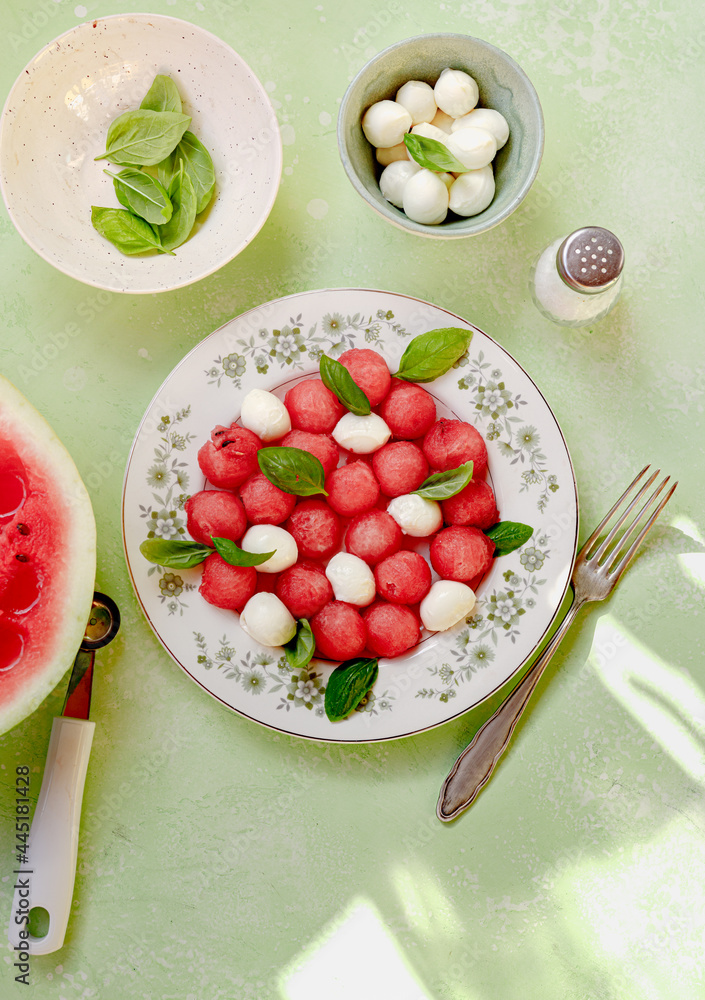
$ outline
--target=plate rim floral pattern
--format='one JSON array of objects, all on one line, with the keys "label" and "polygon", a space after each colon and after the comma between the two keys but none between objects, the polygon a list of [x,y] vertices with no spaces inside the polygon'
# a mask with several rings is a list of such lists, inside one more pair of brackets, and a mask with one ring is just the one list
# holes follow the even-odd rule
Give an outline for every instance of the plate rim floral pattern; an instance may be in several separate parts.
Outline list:
[{"label": "plate rim floral pattern", "polygon": [[[414,735],[450,721],[489,698],[532,658],[554,621],[567,590],[578,541],[578,498],[572,461],[558,421],[538,386],[508,351],[472,323],[442,307],[407,294],[361,288],[336,288],[304,291],[265,302],[227,321],[192,348],[167,376],[146,409],[133,440],[125,470],[121,514],[126,563],[135,594],[149,624],[162,646],[191,679],[229,709],[277,732],[323,742],[377,742]],[[380,662],[380,676],[371,695],[350,719],[332,725],[322,712],[325,679],[333,665],[315,659],[305,670],[292,671],[278,649],[264,650],[242,633],[233,614],[207,606],[195,592],[200,571],[169,571],[147,564],[137,549],[143,537],[177,537],[185,531],[180,508],[188,495],[189,463],[181,458],[206,438],[187,429],[192,404],[167,392],[187,372],[196,385],[190,394],[206,406],[198,418],[212,426],[238,414],[237,396],[224,412],[222,386],[239,393],[255,384],[271,389],[314,373],[316,352],[324,348],[334,356],[353,346],[380,345],[384,355],[398,357],[414,334],[448,322],[449,317],[475,332],[468,352],[442,380],[445,397],[462,409],[464,420],[482,419],[494,473],[501,488],[505,475],[501,455],[514,467],[530,466],[518,478],[522,494],[540,487],[537,509],[542,518],[563,486],[563,538],[558,571],[551,563],[550,532],[539,530],[505,567],[499,558],[483,583],[475,612],[451,632],[432,635],[403,658]],[[143,503],[127,508],[137,493],[137,467],[139,463],[157,509]],[[398,308],[363,308],[352,314],[322,304],[359,296],[361,303]],[[540,439],[548,434],[566,476],[552,474]],[[520,394],[506,382],[497,357],[527,380]],[[423,321],[418,330],[407,330],[397,315],[416,307],[406,325],[416,323],[416,313],[430,312],[435,322]],[[511,668],[494,668],[498,677],[487,681],[498,651],[501,661],[510,652]],[[193,626],[189,649],[185,649],[185,632],[175,623],[185,617]],[[528,621],[541,633],[526,641],[521,624]],[[198,627],[199,620],[209,616],[222,634]],[[419,677],[411,706],[409,690],[400,682]],[[485,686],[480,693],[467,694],[481,676]],[[263,317],[277,323],[252,332]],[[396,708],[400,709],[392,726],[384,724]],[[166,494],[155,492],[174,479]],[[151,457],[145,450],[156,441]],[[191,596],[201,603],[193,610]],[[273,711],[272,695],[280,700]],[[548,576],[540,572],[547,561]]]}]

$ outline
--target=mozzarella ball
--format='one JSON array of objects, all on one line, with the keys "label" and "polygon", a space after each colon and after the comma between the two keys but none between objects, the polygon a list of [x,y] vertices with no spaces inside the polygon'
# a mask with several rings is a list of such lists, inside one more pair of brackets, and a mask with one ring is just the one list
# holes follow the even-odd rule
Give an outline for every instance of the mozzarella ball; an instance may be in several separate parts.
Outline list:
[{"label": "mozzarella ball", "polygon": [[452,131],[452,125],[455,120],[449,115],[439,109],[434,117],[431,121],[430,124],[448,134]]},{"label": "mozzarella ball", "polygon": [[497,144],[493,135],[485,129],[477,128],[465,128],[452,133],[447,139],[447,147],[458,160],[468,169],[478,169],[487,165],[492,161],[497,149]]},{"label": "mozzarella ball", "polygon": [[375,154],[377,162],[382,166],[386,166],[393,162],[401,160],[408,160],[408,151],[404,141],[394,146],[390,147],[381,147],[377,148]]},{"label": "mozzarella ball", "polygon": [[403,191],[409,179],[422,168],[414,160],[404,159],[389,164],[383,171],[380,177],[379,184],[383,197],[398,208],[403,208]]},{"label": "mozzarella ball", "polygon": [[440,142],[445,145],[448,138],[448,134],[442,130],[429,123],[424,123],[414,126],[411,130],[411,134],[420,136]]},{"label": "mozzarella ball", "polygon": [[447,172],[437,173],[438,178],[445,184],[449,192],[456,178],[453,174]]},{"label": "mozzarella ball", "polygon": [[403,190],[403,210],[409,218],[418,223],[434,225],[442,223],[447,215],[449,200],[449,193],[446,184],[439,178],[438,174],[428,170],[422,169],[409,179]]},{"label": "mozzarella ball", "polygon": [[401,105],[391,100],[383,100],[372,105],[367,111],[362,120],[362,129],[368,141],[375,147],[392,147],[403,141],[403,136],[411,127],[412,123],[411,114]]},{"label": "mozzarella ball", "polygon": [[405,494],[392,500],[388,506],[387,511],[399,525],[404,533],[413,537],[426,537],[437,531],[443,523],[441,507],[436,501],[428,500],[416,494]]},{"label": "mozzarella ball", "polygon": [[283,603],[274,593],[260,592],[251,597],[240,614],[240,625],[245,632],[262,645],[269,646],[280,646],[292,639],[296,632],[296,621]]},{"label": "mozzarella ball", "polygon": [[434,87],[434,95],[437,106],[451,117],[457,118],[470,112],[476,105],[479,98],[479,89],[474,79],[462,70],[444,69]]},{"label": "mozzarella ball", "polygon": [[348,411],[338,422],[332,433],[333,438],[342,447],[356,454],[368,454],[377,450],[391,438],[391,432],[385,421],[374,412],[360,417]]},{"label": "mozzarella ball", "polygon": [[257,571],[265,573],[277,573],[295,564],[298,558],[298,552],[297,545],[292,535],[284,529],[275,525],[267,524],[259,524],[249,528],[241,542],[241,548],[245,551],[252,553],[262,553],[274,551],[274,555],[256,567]]},{"label": "mozzarella ball", "polygon": [[286,434],[292,428],[289,414],[283,402],[270,392],[260,389],[252,389],[243,398],[240,417],[242,425],[259,436],[261,440],[266,442],[274,440]]},{"label": "mozzarella ball", "polygon": [[476,108],[468,114],[454,120],[451,127],[451,133],[466,127],[482,128],[491,133],[495,138],[498,151],[505,145],[509,135],[509,126],[503,115],[495,110],[487,108]]},{"label": "mozzarella ball", "polygon": [[449,208],[459,216],[469,217],[484,211],[492,201],[495,193],[495,181],[491,164],[479,169],[460,174],[451,186]]},{"label": "mozzarella ball", "polygon": [[457,581],[447,580],[439,580],[432,585],[430,590],[426,596],[421,602],[419,609],[420,616],[424,627],[430,631],[442,631],[451,627],[466,617],[474,608],[476,599],[473,590],[465,584]]},{"label": "mozzarella ball", "polygon": [[413,125],[423,122],[430,122],[436,114],[437,110],[433,89],[430,85],[422,81],[412,80],[404,84],[398,91],[395,98],[397,102],[407,109],[411,116]]},{"label": "mozzarella ball", "polygon": [[336,600],[357,606],[367,606],[374,600],[376,591],[375,577],[369,566],[360,558],[352,554],[344,552],[338,552],[327,564],[325,573],[332,586]]}]

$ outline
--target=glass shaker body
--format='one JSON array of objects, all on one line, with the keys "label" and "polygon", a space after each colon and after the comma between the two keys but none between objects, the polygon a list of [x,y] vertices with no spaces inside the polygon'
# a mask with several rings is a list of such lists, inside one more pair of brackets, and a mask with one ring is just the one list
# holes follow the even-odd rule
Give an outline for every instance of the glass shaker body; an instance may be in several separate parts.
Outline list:
[{"label": "glass shaker body", "polygon": [[587,227],[553,241],[542,251],[532,269],[529,281],[533,301],[543,315],[556,324],[572,327],[580,327],[600,320],[611,310],[618,300],[622,286],[623,249],[618,239],[607,230],[596,227]]}]

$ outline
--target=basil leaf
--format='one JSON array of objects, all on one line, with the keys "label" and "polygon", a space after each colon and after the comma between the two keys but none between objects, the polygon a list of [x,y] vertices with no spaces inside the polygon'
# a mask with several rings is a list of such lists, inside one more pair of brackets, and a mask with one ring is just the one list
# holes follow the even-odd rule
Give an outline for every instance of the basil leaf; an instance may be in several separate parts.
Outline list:
[{"label": "basil leaf", "polygon": [[150,110],[158,112],[166,111],[180,113],[182,112],[182,104],[178,90],[173,80],[165,75],[157,75],[140,106],[140,110]]},{"label": "basil leaf", "polygon": [[507,521],[501,521],[483,532],[495,543],[495,556],[506,555],[526,543],[533,534],[533,528],[522,523]]},{"label": "basil leaf", "polygon": [[473,462],[469,461],[454,469],[433,474],[426,479],[414,493],[426,499],[439,501],[450,498],[463,490],[472,480],[473,468]]},{"label": "basil leaf", "polygon": [[342,663],[333,671],[326,686],[324,704],[326,715],[332,721],[340,721],[347,717],[361,702],[374,683],[378,675],[378,659],[353,658]]},{"label": "basil leaf", "polygon": [[171,219],[173,207],[165,189],[156,179],[136,168],[126,168],[116,175],[107,170],[103,171],[113,179],[116,196],[122,205],[148,222],[154,224],[163,224]]},{"label": "basil leaf", "polygon": [[210,547],[194,541],[184,540],[149,539],[142,542],[139,550],[146,559],[161,566],[184,569],[191,568],[203,562],[213,551]]},{"label": "basil leaf", "polygon": [[297,630],[295,635],[289,642],[284,644],[285,657],[293,670],[300,669],[308,665],[314,654],[315,648],[315,640],[308,620],[300,619],[297,623]]},{"label": "basil leaf", "polygon": [[408,345],[401,358],[399,370],[394,377],[410,382],[425,383],[432,381],[449,371],[452,366],[466,351],[472,338],[473,331],[456,328],[441,328],[417,336]]},{"label": "basil leaf", "polygon": [[105,153],[94,159],[98,160],[106,158],[119,165],[132,166],[156,165],[166,157],[178,144],[191,121],[190,116],[168,111],[138,110],[125,112],[113,121],[108,130]]},{"label": "basil leaf", "polygon": [[245,567],[251,567],[259,565],[265,562],[274,555],[276,550],[263,553],[256,553],[248,552],[238,547],[232,540],[220,537],[212,537],[213,545],[216,551],[225,561],[234,566]]},{"label": "basil leaf", "polygon": [[463,165],[442,142],[416,134],[406,133],[404,137],[404,142],[409,153],[415,162],[425,169],[438,172],[465,173],[469,169]]},{"label": "basil leaf", "polygon": [[164,249],[157,232],[143,219],[126,210],[102,207],[92,205],[91,212],[91,220],[95,229],[124,253],[128,255],[133,255],[156,249],[160,251]]},{"label": "basil leaf", "polygon": [[200,214],[210,202],[215,192],[215,173],[211,157],[207,149],[192,132],[186,131],[171,156],[172,160],[172,174],[179,169],[179,163],[183,162],[185,172],[189,175],[193,185],[197,200],[196,214]]},{"label": "basil leaf", "polygon": [[372,412],[369,400],[364,392],[355,382],[347,369],[338,361],[324,354],[320,357],[320,373],[321,379],[326,387],[335,394],[342,404],[352,413],[358,415],[368,415]]},{"label": "basil leaf", "polygon": [[168,191],[173,207],[173,213],[169,222],[157,227],[164,250],[170,251],[179,246],[189,237],[195,221],[197,204],[196,197],[190,177],[183,170],[181,165],[179,172],[172,181]]},{"label": "basil leaf", "polygon": [[328,495],[324,487],[325,476],[322,464],[317,458],[308,452],[293,447],[270,447],[260,449],[257,454],[260,469],[270,482],[285,492],[300,496],[309,496],[320,493],[326,496]]}]

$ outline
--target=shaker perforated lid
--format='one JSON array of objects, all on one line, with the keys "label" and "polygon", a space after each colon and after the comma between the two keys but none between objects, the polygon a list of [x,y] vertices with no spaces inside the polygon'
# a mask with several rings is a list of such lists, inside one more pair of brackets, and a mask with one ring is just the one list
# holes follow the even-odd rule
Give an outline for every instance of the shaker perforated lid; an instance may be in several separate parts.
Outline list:
[{"label": "shaker perforated lid", "polygon": [[621,273],[624,261],[624,250],[618,238],[608,230],[598,227],[584,227],[570,234],[561,244],[557,253],[557,270],[563,281],[570,287],[579,292],[588,294],[602,292],[614,285]]}]

